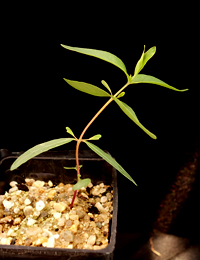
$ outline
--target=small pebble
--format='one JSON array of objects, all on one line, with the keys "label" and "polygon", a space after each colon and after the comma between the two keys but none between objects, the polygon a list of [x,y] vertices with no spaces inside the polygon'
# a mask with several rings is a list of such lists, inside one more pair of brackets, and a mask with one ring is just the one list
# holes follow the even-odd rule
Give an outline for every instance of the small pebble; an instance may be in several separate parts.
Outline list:
[{"label": "small pebble", "polygon": [[54,186],[53,185],[52,181],[48,181],[49,188],[50,187]]},{"label": "small pebble", "polygon": [[99,211],[104,213],[108,211],[102,206],[103,205],[99,202],[98,201],[95,205],[95,206]]},{"label": "small pebble", "polygon": [[92,189],[91,193],[93,194],[91,195],[98,196],[100,193],[98,187],[96,185],[96,187]]},{"label": "small pebble", "polygon": [[48,242],[48,238],[46,237],[42,237],[38,239],[35,244],[38,246],[46,242]]},{"label": "small pebble", "polygon": [[28,218],[27,225],[29,226],[33,226],[31,225],[35,224],[36,220],[35,220],[31,218],[29,220]]},{"label": "small pebble", "polygon": [[10,181],[10,186],[13,187],[15,187],[18,183],[16,181],[12,181],[11,183]]},{"label": "small pebble", "polygon": [[52,200],[57,193],[56,190],[53,190],[49,191],[49,192],[47,197]]},{"label": "small pebble", "polygon": [[73,224],[70,228],[71,231],[75,233],[77,232],[77,225]]},{"label": "small pebble", "polygon": [[40,210],[44,209],[45,205],[45,203],[41,200],[37,202],[36,205],[36,210],[38,211],[42,211]]},{"label": "small pebble", "polygon": [[66,247],[69,249],[73,249],[73,244],[71,244]]},{"label": "small pebble", "polygon": [[69,213],[68,213],[64,214],[64,215],[67,221],[68,219],[69,221]]},{"label": "small pebble", "polygon": [[102,223],[100,222],[96,222],[96,226],[99,228],[103,227],[102,226]]},{"label": "small pebble", "polygon": [[64,240],[68,242],[73,242],[74,236],[72,232],[70,231],[65,231],[62,235]]},{"label": "small pebble", "polygon": [[31,201],[27,198],[26,200],[25,198],[24,204],[26,205],[30,205],[31,203]]},{"label": "small pebble", "polygon": [[102,196],[100,201],[102,202],[100,203],[105,203],[107,201],[107,197],[106,196]]},{"label": "small pebble", "polygon": [[101,194],[105,192],[106,192],[106,188],[100,188],[99,193]]},{"label": "small pebble", "polygon": [[13,224],[16,225],[20,224],[22,220],[20,217],[18,217],[14,219]]},{"label": "small pebble", "polygon": [[40,216],[40,211],[36,211],[38,210],[34,211],[33,216],[37,218],[38,217]]},{"label": "small pebble", "polygon": [[74,220],[78,220],[79,218],[79,216],[74,214],[69,214],[69,219]]},{"label": "small pebble", "polygon": [[55,210],[61,212],[62,212],[67,208],[67,204],[63,203],[65,202],[61,202],[59,203],[54,203],[54,205],[53,205]]},{"label": "small pebble", "polygon": [[7,233],[8,238],[10,236],[11,236],[12,233],[14,233],[14,230],[11,228],[10,228]]},{"label": "small pebble", "polygon": [[33,187],[42,188],[44,186],[45,182],[43,181],[38,180],[36,181],[32,184]]},{"label": "small pebble", "polygon": [[16,186],[12,187],[10,190],[9,188],[9,193],[12,193],[18,190],[18,188],[19,187]]},{"label": "small pebble", "polygon": [[73,223],[72,224],[72,220],[68,219],[66,222],[66,226],[69,227],[71,227]]},{"label": "small pebble", "polygon": [[58,221],[58,226],[64,226],[65,224],[66,219],[64,218],[60,218]]},{"label": "small pebble", "polygon": [[36,181],[33,179],[26,178],[25,181],[28,186],[32,186],[32,184]]},{"label": "small pebble", "polygon": [[32,244],[32,240],[30,238],[26,238],[24,242],[24,246],[30,246]]},{"label": "small pebble", "polygon": [[80,197],[82,197],[86,199],[90,199],[89,198],[87,195],[87,193],[86,195],[83,191],[80,195]]},{"label": "small pebble", "polygon": [[3,204],[6,209],[10,209],[13,205],[14,207],[14,203],[11,201],[5,200],[4,199]]},{"label": "small pebble", "polygon": [[2,238],[1,240],[1,244],[8,245],[10,245],[12,240],[12,238],[10,237],[6,238]]},{"label": "small pebble", "polygon": [[93,246],[95,244],[96,240],[96,235],[90,235],[87,241],[87,244]]},{"label": "small pebble", "polygon": [[28,227],[30,228],[26,228],[26,234],[29,238],[30,237],[37,235],[39,236],[41,232],[42,234],[42,229],[39,227]]},{"label": "small pebble", "polygon": [[74,192],[72,187],[69,187],[67,191],[69,192],[67,193]]},{"label": "small pebble", "polygon": [[55,219],[59,219],[61,217],[61,213],[59,212],[55,212],[53,215]]},{"label": "small pebble", "polygon": [[39,216],[40,218],[44,218],[48,217],[48,212],[44,211],[42,211]]},{"label": "small pebble", "polygon": [[33,214],[34,210],[32,206],[26,206],[23,211],[25,216],[28,216]]},{"label": "small pebble", "polygon": [[84,239],[81,235],[77,234],[74,236],[73,244],[75,245],[80,244],[84,242]]},{"label": "small pebble", "polygon": [[16,193],[16,195],[20,195],[22,192],[22,190],[17,190]]},{"label": "small pebble", "polygon": [[86,187],[91,188],[93,187],[93,184],[91,183]]},{"label": "small pebble", "polygon": [[14,213],[17,213],[15,214],[19,213],[20,209],[18,208],[14,208]]},{"label": "small pebble", "polygon": [[76,211],[78,212],[76,212],[80,219],[84,217],[86,213],[82,211],[78,210]]},{"label": "small pebble", "polygon": [[112,200],[113,196],[111,193],[107,193],[106,196],[109,201]]},{"label": "small pebble", "polygon": [[55,238],[52,236],[51,238],[50,236],[46,244],[46,247],[54,247],[55,243]]}]

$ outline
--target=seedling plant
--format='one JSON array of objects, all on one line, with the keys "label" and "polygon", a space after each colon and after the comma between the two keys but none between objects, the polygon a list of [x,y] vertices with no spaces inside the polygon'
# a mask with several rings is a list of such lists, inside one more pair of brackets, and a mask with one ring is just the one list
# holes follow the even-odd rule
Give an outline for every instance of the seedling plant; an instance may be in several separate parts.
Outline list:
[{"label": "seedling plant", "polygon": [[[109,98],[106,102],[89,122],[83,130],[79,138],[77,138],[69,127],[66,127],[67,133],[71,135],[71,138],[60,138],[39,144],[28,150],[18,157],[11,166],[11,172],[30,159],[44,152],[68,143],[72,141],[76,141],[76,150],[75,154],[76,160],[76,166],[74,168],[77,172],[77,183],[73,186],[74,194],[70,207],[72,208],[77,192],[80,188],[85,187],[92,181],[89,179],[81,179],[79,160],[79,145],[83,142],[92,150],[115,168],[128,179],[136,185],[137,185],[133,179],[117,161],[97,146],[89,141],[98,140],[102,137],[100,134],[95,135],[88,139],[83,139],[83,137],[89,127],[105,109],[110,103],[114,101],[125,114],[148,135],[154,139],[158,139],[155,135],[142,125],[131,107],[122,101],[120,100],[125,94],[124,90],[131,84],[146,83],[159,85],[173,90],[182,92],[188,90],[188,89],[179,90],[152,76],[143,74],[139,74],[148,61],[152,58],[156,51],[156,47],[151,48],[145,52],[145,45],[144,50],[140,58],[135,67],[134,75],[129,75],[125,66],[121,59],[114,55],[108,52],[99,50],[73,47],[61,44],[65,49],[95,57],[101,59],[114,65],[123,71],[127,78],[127,83],[114,94],[108,84],[104,80],[100,81],[106,90],[103,89],[88,83],[65,79],[64,79],[69,85],[78,90],[94,96]],[[68,170],[70,168],[64,167]]]}]

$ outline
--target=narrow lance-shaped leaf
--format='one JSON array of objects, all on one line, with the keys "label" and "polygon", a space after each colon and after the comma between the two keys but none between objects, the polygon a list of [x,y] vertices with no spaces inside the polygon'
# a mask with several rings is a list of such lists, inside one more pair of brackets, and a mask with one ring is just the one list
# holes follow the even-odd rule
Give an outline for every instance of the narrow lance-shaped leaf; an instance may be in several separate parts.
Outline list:
[{"label": "narrow lance-shaped leaf", "polygon": [[120,59],[116,56],[111,53],[105,51],[93,49],[84,48],[74,47],[69,46],[61,44],[61,46],[69,50],[84,54],[98,58],[108,62],[116,66],[122,70],[126,75],[129,80],[130,76],[128,74],[125,66],[121,59]]},{"label": "narrow lance-shaped leaf", "polygon": [[76,139],[72,138],[58,138],[60,139],[56,139],[43,143],[39,144],[33,147],[25,152],[15,160],[13,164],[12,164],[10,169],[11,171],[14,170],[24,163],[28,161],[30,159],[42,153],[54,148],[68,143]]},{"label": "narrow lance-shaped leaf", "polygon": [[125,103],[117,99],[116,97],[112,96],[112,97],[114,100],[119,106],[126,115],[136,124],[145,132],[152,138],[155,139],[157,139],[157,137],[142,125],[139,121],[135,113],[132,109],[131,107],[130,107]]},{"label": "narrow lance-shaped leaf", "polygon": [[71,135],[74,137],[75,137],[75,136],[72,130],[68,127],[66,127],[66,131]]},{"label": "narrow lance-shaped leaf", "polygon": [[111,94],[112,94],[112,92],[109,86],[106,81],[102,80],[101,83],[108,89]]},{"label": "narrow lance-shaped leaf", "polygon": [[105,97],[109,97],[110,95],[110,94],[103,90],[91,84],[83,82],[75,81],[74,81],[67,79],[64,78],[65,81],[71,86],[78,90],[86,93],[89,94],[96,96]]},{"label": "narrow lance-shaped leaf", "polygon": [[141,74],[137,74],[139,75],[134,76],[131,81],[130,83],[132,84],[141,83],[147,83],[159,85],[173,90],[183,92],[188,90],[189,89],[184,89],[180,90],[173,87],[162,81],[161,80],[149,75]]},{"label": "narrow lance-shaped leaf", "polygon": [[134,75],[137,75],[143,68],[149,59],[153,57],[152,56],[155,54],[156,50],[156,47],[154,47],[150,48],[146,53],[145,51],[145,47],[144,45],[144,50],[141,57],[137,63],[135,69]]},{"label": "narrow lance-shaped leaf", "polygon": [[130,175],[126,172],[120,164],[116,162],[116,160],[110,156],[110,155],[106,153],[98,147],[95,145],[87,141],[83,141],[88,145],[88,147],[101,157],[116,169],[127,178],[136,185],[137,185]]},{"label": "narrow lance-shaped leaf", "polygon": [[[72,169],[77,170],[77,166],[73,167],[62,167],[65,169]],[[83,165],[79,165],[79,169],[81,169]]]}]

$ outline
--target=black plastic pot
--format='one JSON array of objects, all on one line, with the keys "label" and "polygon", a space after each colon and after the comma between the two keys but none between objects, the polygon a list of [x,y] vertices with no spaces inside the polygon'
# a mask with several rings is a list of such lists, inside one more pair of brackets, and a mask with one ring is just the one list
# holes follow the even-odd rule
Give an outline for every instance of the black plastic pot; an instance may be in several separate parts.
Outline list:
[{"label": "black plastic pot", "polygon": [[[55,259],[57,257],[61,260],[89,259],[94,260],[94,259],[103,260],[112,260],[114,252],[116,239],[117,223],[118,198],[117,183],[117,174],[116,170],[100,157],[91,151],[85,150],[86,151],[80,151],[79,157],[81,166],[82,164],[81,174],[82,178],[91,178],[94,185],[98,184],[102,182],[109,184],[113,187],[114,196],[113,201],[113,217],[110,224],[109,245],[105,248],[100,250],[74,249],[45,248],[41,247],[33,247],[9,245],[0,245],[0,259]],[[7,149],[0,149],[0,194],[4,194],[9,188],[9,183],[14,180],[23,184],[25,178],[33,178],[39,180],[47,181],[51,180],[54,184],[65,183],[76,183],[76,172],[73,170],[67,170],[62,167],[75,167],[75,151],[47,152],[35,157],[19,167],[19,169],[11,172],[10,167],[13,162],[21,153],[15,152],[10,153]]]}]

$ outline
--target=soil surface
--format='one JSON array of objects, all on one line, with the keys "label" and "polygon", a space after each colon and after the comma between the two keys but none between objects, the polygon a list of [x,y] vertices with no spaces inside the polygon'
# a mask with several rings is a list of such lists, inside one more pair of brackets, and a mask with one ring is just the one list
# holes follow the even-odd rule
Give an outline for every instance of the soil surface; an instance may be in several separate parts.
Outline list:
[{"label": "soil surface", "polygon": [[10,183],[11,187],[9,191],[0,196],[0,244],[9,245],[35,246],[40,247],[66,248],[70,249],[74,248],[81,249],[101,249],[106,247],[109,242],[109,223],[112,217],[113,205],[113,191],[111,187],[102,183],[98,185],[94,186],[90,183],[86,188],[81,188],[78,192],[72,208],[70,207],[74,192],[73,185],[61,183],[55,187],[51,181],[47,182],[31,179],[25,179],[25,184],[20,186],[14,181]]}]

